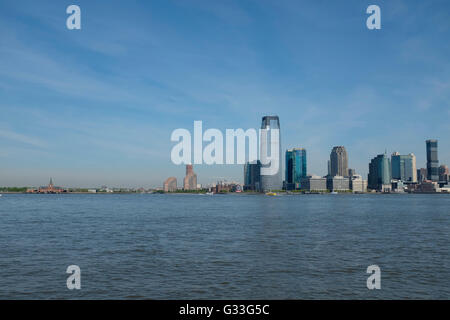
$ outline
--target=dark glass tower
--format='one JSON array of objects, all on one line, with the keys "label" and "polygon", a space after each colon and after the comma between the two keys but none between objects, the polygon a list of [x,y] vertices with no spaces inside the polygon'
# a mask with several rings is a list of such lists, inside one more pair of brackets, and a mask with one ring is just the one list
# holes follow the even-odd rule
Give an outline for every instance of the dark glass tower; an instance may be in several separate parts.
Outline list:
[{"label": "dark glass tower", "polygon": [[260,170],[261,164],[259,160],[258,161],[248,162],[244,165],[244,190],[256,191],[260,191]]},{"label": "dark glass tower", "polygon": [[[261,135],[260,146],[261,174],[261,189],[263,192],[277,190],[281,190],[283,186],[282,179],[282,164],[281,143],[280,124],[278,116],[264,116],[262,119],[261,129],[267,129],[267,135]],[[278,155],[276,161],[278,161],[278,169],[275,173],[268,175],[264,174],[264,168],[274,168],[275,163],[268,164],[264,164],[262,160],[262,155],[265,154],[273,157],[275,149],[278,150]],[[271,136],[271,129],[278,129],[279,135],[278,141],[272,141]]]},{"label": "dark glass tower", "polygon": [[307,172],[306,150],[302,148],[301,149],[295,148],[286,151],[286,160],[285,171],[286,189],[288,190],[301,189],[301,179],[306,177]]},{"label": "dark glass tower", "polygon": [[368,188],[374,190],[382,191],[386,191],[390,190],[391,182],[391,162],[389,158],[388,158],[386,154],[381,154],[376,157],[372,159],[369,165],[368,184]]},{"label": "dark glass tower", "polygon": [[438,144],[437,140],[427,140],[426,142],[427,164],[427,179],[433,181],[438,182],[439,180],[439,169],[438,152],[437,147],[438,149]]}]

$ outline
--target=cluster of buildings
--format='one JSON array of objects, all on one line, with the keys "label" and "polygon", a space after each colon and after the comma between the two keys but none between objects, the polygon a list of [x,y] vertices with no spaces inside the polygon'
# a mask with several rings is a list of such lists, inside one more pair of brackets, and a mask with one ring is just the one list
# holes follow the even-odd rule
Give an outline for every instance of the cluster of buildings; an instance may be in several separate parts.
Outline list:
[{"label": "cluster of buildings", "polygon": [[294,148],[286,150],[285,157],[285,181],[279,180],[278,189],[272,189],[264,183],[260,175],[260,171],[261,165],[259,161],[245,163],[244,169],[244,190],[249,191],[264,192],[277,190],[317,192],[343,192],[352,191],[356,193],[367,192],[367,180],[365,180],[359,175],[355,174],[355,170],[348,167],[348,155],[344,146],[337,146],[332,149],[328,163],[328,173],[325,177],[314,175],[308,175],[307,170],[307,154],[305,148]]},{"label": "cluster of buildings", "polygon": [[[185,177],[183,181],[183,190],[196,190],[201,189],[201,185],[197,184],[197,176],[193,170],[193,165],[186,165],[186,173]],[[163,190],[166,192],[174,192],[178,190],[177,185],[177,181],[176,177],[170,177],[164,182],[163,186]]]},{"label": "cluster of buildings", "polygon": [[178,188],[177,183],[177,179],[174,177],[170,177],[164,182],[163,187],[163,192],[195,191],[199,190],[206,191],[213,193],[242,192],[242,185],[236,182],[228,182],[224,180],[208,185],[203,187],[202,185],[197,183],[197,175],[194,173],[192,165],[186,165],[186,175],[183,181],[183,186],[180,188]]},{"label": "cluster of buildings", "polygon": [[446,165],[439,166],[438,155],[438,140],[426,140],[427,168],[416,169],[416,159],[415,154],[401,155],[397,152],[393,153],[390,158],[386,154],[381,154],[372,159],[369,165],[368,185],[369,189],[381,192],[450,192],[450,179],[449,170]]},{"label": "cluster of buildings", "polygon": [[[246,191],[265,192],[281,190],[292,191],[323,192],[342,192],[346,191],[361,192],[366,192],[367,188],[367,180],[365,180],[359,175],[355,174],[355,170],[348,168],[348,155],[344,146],[337,146],[332,149],[328,163],[328,174],[324,177],[313,175],[308,175],[307,170],[307,151],[303,148],[294,148],[286,150],[285,155],[285,181],[282,180],[282,170],[279,170],[278,174],[270,176],[260,174],[262,168],[264,167],[260,161],[247,162],[244,166],[244,184],[243,189]],[[266,116],[262,118],[261,129],[280,129],[280,124],[278,116]],[[260,150],[267,150],[271,142],[261,138],[260,145]],[[278,163],[282,164],[281,140],[280,136],[279,147],[280,146]]]},{"label": "cluster of buildings", "polygon": [[[279,149],[277,160],[280,166],[284,162],[284,173],[285,179],[282,178],[282,169],[273,175],[262,175],[261,170],[266,167],[259,160],[245,163],[244,168],[244,184],[220,182],[203,188],[215,193],[248,191],[265,192],[284,190],[313,193],[332,192],[351,192],[355,193],[376,192],[450,192],[450,179],[448,166],[443,165],[439,166],[437,147],[437,140],[426,140],[427,162],[427,168],[416,169],[416,156],[412,153],[402,155],[395,151],[389,158],[386,153],[377,155],[369,162],[369,173],[366,180],[348,165],[349,159],[345,146],[336,146],[332,148],[328,162],[328,172],[326,176],[320,176],[308,174],[307,167],[307,151],[303,148],[290,148],[284,154],[284,161],[282,161],[281,142],[281,134],[278,144],[273,144],[270,135],[262,135],[260,142],[260,153],[265,152],[275,146]],[[186,175],[183,181],[182,190],[186,191],[202,189],[201,185],[197,184],[197,176],[194,172],[192,165],[186,165]],[[280,129],[279,116],[263,116],[261,125],[261,129]],[[164,192],[174,192],[178,190],[176,177],[170,177],[164,183],[163,188]]]},{"label": "cluster of buildings", "polygon": [[33,188],[27,189],[26,193],[50,194],[55,194],[66,193],[67,191],[67,189],[58,186],[54,186],[52,179],[51,177],[49,183],[47,186],[42,186],[38,188]]},{"label": "cluster of buildings", "polygon": [[[259,174],[262,167],[260,161],[247,162],[244,167],[244,183],[243,190],[248,191],[265,192],[283,189],[287,191],[294,190],[308,192],[344,192],[363,193],[368,191],[375,192],[450,192],[450,181],[449,170],[446,165],[439,166],[438,155],[438,140],[426,140],[427,168],[416,169],[416,158],[414,154],[401,155],[397,152],[393,153],[390,158],[386,154],[381,154],[372,159],[369,165],[369,172],[367,180],[348,167],[348,155],[344,146],[335,146],[331,151],[328,163],[328,173],[325,177],[307,174],[307,154],[304,148],[294,148],[286,150],[285,157],[285,181],[281,179],[281,169],[278,175],[266,177]],[[280,128],[278,116],[263,117],[261,128]],[[269,142],[262,140],[260,147],[265,150]],[[279,163],[282,163],[282,155],[280,151]]]}]

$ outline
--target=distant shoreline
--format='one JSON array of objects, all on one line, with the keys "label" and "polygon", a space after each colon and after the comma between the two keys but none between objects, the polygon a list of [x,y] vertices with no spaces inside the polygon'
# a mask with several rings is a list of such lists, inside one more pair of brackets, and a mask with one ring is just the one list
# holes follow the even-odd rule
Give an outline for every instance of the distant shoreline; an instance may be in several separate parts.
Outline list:
[{"label": "distant shoreline", "polygon": [[[0,192],[0,195],[15,194],[42,195],[68,195],[73,194],[78,195],[82,194],[89,195],[109,195],[132,194],[143,194],[154,195],[158,194],[173,195],[206,195],[206,193],[184,192],[120,192],[75,192],[53,193],[39,193],[17,192]],[[283,192],[278,192],[278,195],[288,196],[305,195],[334,195],[332,196],[341,195],[398,195],[421,194],[450,194],[450,193],[446,192],[427,192],[397,193],[393,192],[389,193],[375,192],[355,193],[347,192],[339,192],[336,194],[332,194],[328,192],[318,193],[309,193],[295,192],[291,193]],[[237,195],[235,196],[244,195],[266,195],[265,193],[255,192],[229,192],[227,193],[216,193],[213,195]]]}]

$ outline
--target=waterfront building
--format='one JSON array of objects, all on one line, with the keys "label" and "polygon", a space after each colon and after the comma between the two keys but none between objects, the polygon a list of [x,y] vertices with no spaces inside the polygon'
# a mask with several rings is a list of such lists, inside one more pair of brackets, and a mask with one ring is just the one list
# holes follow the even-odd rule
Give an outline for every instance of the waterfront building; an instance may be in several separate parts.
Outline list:
[{"label": "waterfront building", "polygon": [[[275,174],[271,175],[260,175],[261,185],[261,191],[266,192],[276,190],[281,190],[283,186],[282,175],[282,164],[281,143],[280,122],[278,116],[264,116],[262,119],[261,129],[267,129],[267,135],[262,135],[260,142],[260,160],[262,154],[270,155],[275,154],[272,149],[275,148],[278,150],[278,170]],[[271,141],[271,134],[270,129],[279,129],[279,141]],[[270,167],[272,164],[261,164],[261,168]]]},{"label": "waterfront building", "polygon": [[436,140],[427,140],[426,142],[427,164],[427,180],[433,181],[434,182],[438,182],[439,180],[439,171],[438,150],[438,141]]},{"label": "waterfront building", "polygon": [[301,189],[301,179],[307,176],[307,169],[306,150],[302,148],[294,148],[286,151],[285,176],[286,186],[286,190],[297,190]]},{"label": "waterfront building", "polygon": [[170,177],[164,182],[163,186],[163,190],[166,192],[175,192],[177,189],[177,179],[174,177]]},{"label": "waterfront building", "polygon": [[314,175],[310,175],[310,176],[303,177],[301,180],[301,189],[305,191],[311,191],[322,192],[327,190],[327,180],[326,178]]},{"label": "waterfront building", "polygon": [[421,169],[417,169],[417,179],[419,183],[423,182],[423,181],[427,180],[427,169],[423,168],[419,168]]},{"label": "waterfront building", "polygon": [[407,182],[416,183],[417,181],[416,156],[412,153],[405,155],[400,155],[398,152],[392,153],[391,160],[392,178],[403,182]]},{"label": "waterfront building", "polygon": [[327,176],[326,180],[327,188],[328,190],[332,192],[341,191],[349,191],[350,189],[350,183],[349,178],[341,176]]},{"label": "waterfront building", "polygon": [[425,181],[415,186],[414,190],[411,190],[415,193],[434,193],[438,190],[439,186],[438,186],[437,182],[431,181]]},{"label": "waterfront building", "polygon": [[221,193],[238,192],[238,193],[242,191],[242,187],[239,183],[235,182],[218,181],[216,185],[212,188],[212,192],[215,193]]},{"label": "waterfront building", "polygon": [[368,184],[368,188],[372,190],[380,191],[385,192],[391,190],[391,165],[389,157],[385,154],[381,154],[374,157],[371,161],[369,165]]},{"label": "waterfront building", "polygon": [[183,182],[183,186],[184,190],[196,190],[197,188],[197,176],[194,172],[193,169],[193,165],[186,165],[186,175]]},{"label": "waterfront building", "polygon": [[244,166],[244,187],[243,187],[245,191],[260,191],[260,172],[261,164],[259,160],[251,162],[247,162]]},{"label": "waterfront building", "polygon": [[400,193],[404,193],[406,187],[403,181],[401,180],[391,180],[391,189],[393,192]]},{"label": "waterfront building", "polygon": [[347,152],[344,146],[334,146],[330,154],[330,175],[333,176],[347,176],[348,172],[348,157]]},{"label": "waterfront building", "polygon": [[36,189],[29,189],[28,188],[27,193],[36,193],[55,194],[63,193],[67,192],[67,189],[58,186],[54,186],[52,178],[50,178],[49,184],[46,186],[42,186]]},{"label": "waterfront building", "polygon": [[355,193],[362,193],[367,192],[367,180],[363,179],[361,175],[353,174],[349,179],[350,186],[350,190]]},{"label": "waterfront building", "polygon": [[450,175],[448,166],[443,164],[439,168],[439,181],[445,183],[446,183],[450,182],[449,179],[449,175]]}]

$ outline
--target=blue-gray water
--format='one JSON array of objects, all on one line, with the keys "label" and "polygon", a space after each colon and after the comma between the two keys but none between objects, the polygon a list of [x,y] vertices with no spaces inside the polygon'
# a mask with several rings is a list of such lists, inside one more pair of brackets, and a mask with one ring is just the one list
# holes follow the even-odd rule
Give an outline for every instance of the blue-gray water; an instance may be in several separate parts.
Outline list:
[{"label": "blue-gray water", "polygon": [[[5,195],[0,198],[0,299],[79,299],[131,298],[138,299],[344,299],[394,298],[450,299],[450,195],[304,195],[272,197],[261,195],[160,195],[140,194],[118,195]],[[81,290],[68,290],[66,286],[66,267],[74,264],[81,267]],[[381,290],[368,290],[366,268],[374,263],[381,268]]]}]

